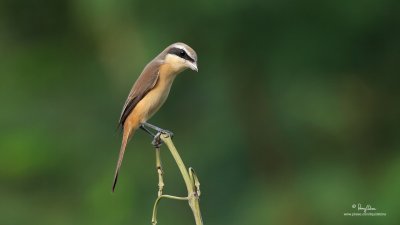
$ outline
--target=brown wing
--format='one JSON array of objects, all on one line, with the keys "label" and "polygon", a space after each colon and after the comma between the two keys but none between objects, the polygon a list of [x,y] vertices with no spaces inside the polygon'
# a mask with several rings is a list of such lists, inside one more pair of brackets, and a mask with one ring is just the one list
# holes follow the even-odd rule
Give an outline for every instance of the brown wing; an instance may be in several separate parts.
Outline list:
[{"label": "brown wing", "polygon": [[124,106],[120,117],[118,126],[123,128],[125,122],[127,118],[138,103],[139,101],[143,99],[150,90],[153,89],[157,82],[159,77],[159,70],[161,63],[159,60],[154,60],[147,65],[133,86]]}]

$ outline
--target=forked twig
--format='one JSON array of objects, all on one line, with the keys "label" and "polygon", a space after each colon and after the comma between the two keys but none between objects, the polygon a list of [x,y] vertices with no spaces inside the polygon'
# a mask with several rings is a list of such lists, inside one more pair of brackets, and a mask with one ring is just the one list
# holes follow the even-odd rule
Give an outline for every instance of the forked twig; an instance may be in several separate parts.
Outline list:
[{"label": "forked twig", "polygon": [[[187,200],[192,211],[194,216],[196,225],[203,225],[199,204],[200,188],[200,183],[197,176],[195,172],[192,168],[186,169],[186,168],[168,133],[159,132],[154,138],[152,143],[156,149],[156,165],[159,181],[158,185],[159,189],[158,192],[158,196],[153,207],[152,220],[152,224],[155,225],[157,224],[157,210],[159,201],[163,198],[166,198],[176,200]],[[163,177],[163,173],[160,154],[160,147],[162,143],[166,144],[177,164],[184,180],[188,193],[188,197],[182,197],[167,195],[163,195],[162,191],[164,186]]]}]

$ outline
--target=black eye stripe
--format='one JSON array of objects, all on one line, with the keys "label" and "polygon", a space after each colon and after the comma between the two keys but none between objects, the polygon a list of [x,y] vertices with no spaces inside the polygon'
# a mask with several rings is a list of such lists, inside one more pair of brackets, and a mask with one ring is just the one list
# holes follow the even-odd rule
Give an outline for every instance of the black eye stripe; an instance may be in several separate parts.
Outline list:
[{"label": "black eye stripe", "polygon": [[168,52],[169,54],[173,54],[178,56],[189,61],[194,62],[194,59],[191,58],[185,51],[185,50],[178,48],[171,48]]}]

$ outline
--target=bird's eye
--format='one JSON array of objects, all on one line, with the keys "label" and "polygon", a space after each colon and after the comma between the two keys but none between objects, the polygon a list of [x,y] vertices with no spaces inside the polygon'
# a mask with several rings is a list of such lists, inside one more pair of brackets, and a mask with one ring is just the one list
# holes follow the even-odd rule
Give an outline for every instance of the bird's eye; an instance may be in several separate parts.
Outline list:
[{"label": "bird's eye", "polygon": [[179,53],[180,56],[182,57],[186,55],[186,52],[183,50],[182,49]]}]

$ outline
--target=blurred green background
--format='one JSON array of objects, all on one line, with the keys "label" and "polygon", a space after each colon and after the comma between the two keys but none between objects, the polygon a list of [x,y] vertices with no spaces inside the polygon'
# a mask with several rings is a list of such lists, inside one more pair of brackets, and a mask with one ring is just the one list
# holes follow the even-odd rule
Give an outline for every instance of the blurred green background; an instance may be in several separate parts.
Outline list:
[{"label": "blurred green background", "polygon": [[[0,4],[0,99],[1,103],[0,158],[0,225],[39,224],[44,225],[97,224],[150,224],[152,206],[157,194],[157,177],[155,169],[155,153],[145,132],[138,132],[128,146],[115,195],[110,192],[121,138],[116,128],[120,112],[131,87],[145,65],[169,44],[179,41],[189,44],[196,50],[199,58],[199,74],[187,70],[176,79],[167,102],[150,122],[175,132],[174,141],[186,164],[195,168],[202,184],[201,208],[205,224],[255,225],[330,224],[400,224],[400,122],[399,87],[400,77],[400,9],[398,0],[344,1],[276,1],[131,1],[91,0],[53,1],[49,0],[25,1],[3,0]],[[159,224],[195,224],[187,203],[165,200],[159,206]],[[183,196],[186,190],[177,168],[168,151],[163,148],[166,193]],[[387,217],[344,217],[345,212],[358,212],[350,206],[358,203],[369,204],[380,212],[387,213]]]}]

